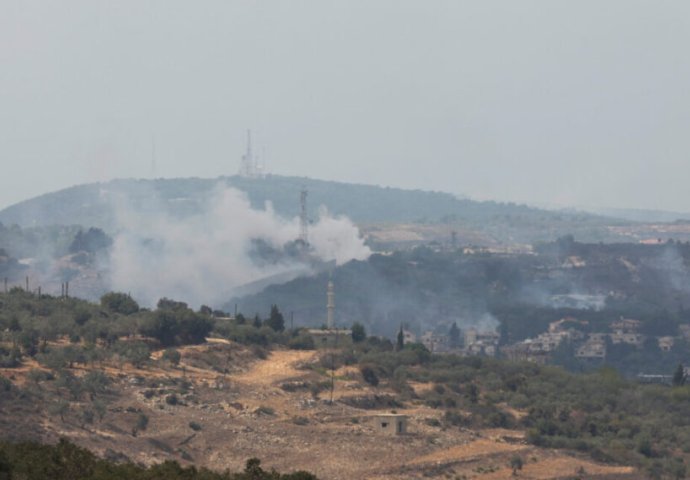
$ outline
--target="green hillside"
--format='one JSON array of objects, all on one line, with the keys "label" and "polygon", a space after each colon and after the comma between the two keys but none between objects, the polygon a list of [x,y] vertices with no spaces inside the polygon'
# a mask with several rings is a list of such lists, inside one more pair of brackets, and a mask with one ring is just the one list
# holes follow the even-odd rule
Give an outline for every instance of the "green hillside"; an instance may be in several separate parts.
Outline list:
[{"label": "green hillside", "polygon": [[293,217],[299,213],[299,193],[302,188],[308,189],[309,216],[315,219],[319,206],[324,205],[333,213],[346,215],[358,223],[375,222],[460,222],[470,224],[481,224],[490,219],[508,219],[518,217],[522,220],[537,219],[543,221],[569,219],[597,226],[611,221],[588,214],[566,214],[547,211],[509,203],[479,202],[460,198],[446,193],[324,181],[298,177],[273,176],[262,179],[253,179],[236,176],[213,179],[188,178],[180,179],[137,180],[129,179],[81,185],[46,194],[9,206],[0,212],[0,221],[6,225],[41,226],[58,224],[92,226],[111,230],[115,227],[114,206],[121,199],[125,199],[132,205],[143,210],[162,208],[176,215],[184,216],[198,211],[218,183],[225,184],[246,192],[254,208],[263,208],[267,201],[272,202],[276,212],[284,216]]}]

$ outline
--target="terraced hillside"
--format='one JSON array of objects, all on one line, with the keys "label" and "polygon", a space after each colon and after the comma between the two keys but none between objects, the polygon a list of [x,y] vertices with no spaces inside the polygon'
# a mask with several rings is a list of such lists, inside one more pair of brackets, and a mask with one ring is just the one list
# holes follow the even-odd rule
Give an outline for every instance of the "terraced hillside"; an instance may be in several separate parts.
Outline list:
[{"label": "terraced hillside", "polygon": [[[8,403],[6,395],[0,413],[1,431],[7,436],[52,442],[63,436],[106,457],[150,464],[170,459],[218,469],[240,470],[247,458],[260,457],[264,465],[284,471],[302,469],[314,472],[319,478],[332,480],[359,478],[387,480],[431,477],[492,479],[512,477],[511,461],[518,456],[523,463],[520,478],[550,479],[578,476],[582,478],[641,478],[633,468],[602,464],[583,457],[528,445],[521,430],[452,428],[443,425],[442,411],[415,401],[399,402],[394,410],[409,416],[409,431],[406,435],[390,436],[376,430],[372,420],[373,415],[392,412],[381,400],[397,396],[389,387],[373,387],[363,381],[355,368],[343,367],[335,372],[334,402],[330,404],[329,374],[316,367],[328,351],[273,350],[266,358],[257,357],[249,348],[221,339],[211,339],[205,344],[178,348],[182,358],[175,367],[164,359],[162,350],[153,352],[150,363],[144,368],[108,363],[99,368],[113,381],[104,395],[112,397],[103,417],[86,422],[81,411],[88,400],[71,398],[64,411],[29,402]],[[37,371],[47,371],[28,359],[22,367],[0,371],[15,386],[46,391],[54,388],[48,380],[38,380]],[[77,365],[72,374],[84,378],[93,367]],[[421,392],[432,385],[412,383],[413,388]],[[143,427],[141,417],[148,419]]]}]

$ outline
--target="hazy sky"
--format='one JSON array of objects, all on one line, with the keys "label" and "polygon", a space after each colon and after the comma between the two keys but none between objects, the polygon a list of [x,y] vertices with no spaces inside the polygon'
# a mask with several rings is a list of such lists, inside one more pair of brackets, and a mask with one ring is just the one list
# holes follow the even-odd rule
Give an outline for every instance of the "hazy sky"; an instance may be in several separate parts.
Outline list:
[{"label": "hazy sky", "polygon": [[252,128],[266,149],[268,167],[273,173],[454,192],[476,198],[567,205],[600,205],[690,210],[690,1],[525,1],[355,0],[272,1],[74,0],[64,1],[0,0],[0,208],[34,195],[80,183],[120,177],[152,177],[152,138],[156,144],[157,177],[211,177],[237,173],[247,128]]}]

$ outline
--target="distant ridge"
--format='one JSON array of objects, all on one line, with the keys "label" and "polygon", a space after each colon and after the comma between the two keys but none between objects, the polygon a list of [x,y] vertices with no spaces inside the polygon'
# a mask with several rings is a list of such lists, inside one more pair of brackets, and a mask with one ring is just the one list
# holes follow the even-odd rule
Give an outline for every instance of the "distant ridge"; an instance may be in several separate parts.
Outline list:
[{"label": "distant ridge", "polygon": [[266,202],[271,202],[276,212],[290,218],[299,215],[299,192],[303,187],[309,191],[309,218],[315,218],[319,207],[323,205],[336,215],[346,215],[358,223],[377,222],[450,222],[461,221],[468,224],[480,223],[488,219],[504,216],[551,218],[566,215],[592,220],[597,216],[582,213],[568,214],[543,210],[522,205],[484,201],[480,202],[459,198],[449,193],[395,188],[317,180],[308,178],[271,175],[261,179],[234,176],[211,179],[189,178],[146,180],[123,179],[100,183],[84,184],[45,194],[10,206],[0,211],[0,222],[6,225],[16,224],[22,226],[70,225],[95,226],[109,231],[116,227],[115,213],[112,207],[114,200],[123,195],[134,207],[146,210],[160,207],[175,215],[183,216],[197,213],[216,185],[222,183],[246,192],[254,208],[264,208]]},{"label": "distant ridge", "polygon": [[582,207],[581,210],[594,214],[619,218],[639,222],[649,223],[654,222],[663,222],[690,221],[690,212],[679,212],[658,210],[640,209],[608,208],[590,208]]}]

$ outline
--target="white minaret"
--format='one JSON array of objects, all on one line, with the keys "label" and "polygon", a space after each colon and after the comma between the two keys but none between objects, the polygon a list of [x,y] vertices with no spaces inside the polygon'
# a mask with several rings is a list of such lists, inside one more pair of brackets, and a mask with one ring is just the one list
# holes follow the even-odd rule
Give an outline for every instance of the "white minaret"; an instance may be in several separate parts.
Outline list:
[{"label": "white minaret", "polygon": [[333,281],[329,279],[327,291],[327,329],[335,329],[334,316],[334,311],[335,307],[334,300],[334,286]]}]

